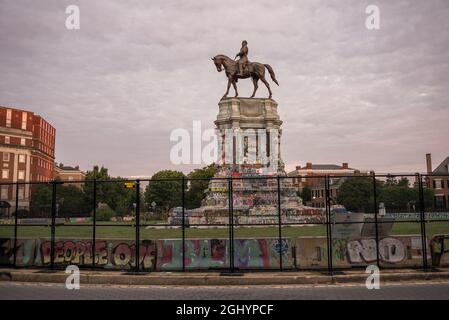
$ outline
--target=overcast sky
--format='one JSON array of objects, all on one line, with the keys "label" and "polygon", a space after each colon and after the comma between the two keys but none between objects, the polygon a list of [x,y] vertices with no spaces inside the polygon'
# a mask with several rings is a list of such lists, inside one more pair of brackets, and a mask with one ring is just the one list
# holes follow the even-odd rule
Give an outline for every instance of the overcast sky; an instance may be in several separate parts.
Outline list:
[{"label": "overcast sky", "polygon": [[[56,161],[89,169],[95,164],[107,166],[112,174],[124,176],[150,175],[161,169],[189,170],[197,166],[175,166],[170,163],[170,132],[178,127],[192,130],[192,120],[201,121],[204,129],[212,128],[218,109],[217,103],[224,92],[226,83],[224,74],[217,72],[210,58],[217,54],[236,55],[244,38],[248,41],[250,60],[268,63],[274,68],[280,87],[273,85],[273,97],[278,103],[283,126],[282,153],[288,170],[306,163],[349,163],[351,167],[382,172],[413,172],[425,170],[425,153],[432,152],[434,169],[449,153],[449,0],[411,1],[241,1],[191,1],[31,0],[0,0],[0,105],[27,109],[42,116],[57,128]],[[81,30],[67,30],[65,8],[71,4],[79,5],[81,13]],[[367,4],[376,4],[380,9],[380,30],[368,30],[365,26]],[[250,96],[252,87],[248,79],[238,84],[241,96]],[[261,83],[257,96],[264,97],[268,94]]]}]

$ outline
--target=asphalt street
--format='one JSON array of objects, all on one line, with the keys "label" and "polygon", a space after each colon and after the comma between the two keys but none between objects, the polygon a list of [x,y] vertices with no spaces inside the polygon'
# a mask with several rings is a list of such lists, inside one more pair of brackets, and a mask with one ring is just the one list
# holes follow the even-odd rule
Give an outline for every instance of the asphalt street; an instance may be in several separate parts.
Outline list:
[{"label": "asphalt street", "polygon": [[80,290],[67,290],[64,284],[43,283],[0,282],[0,300],[40,299],[68,299],[72,300],[83,299],[91,300],[96,299],[117,299],[124,300],[128,299],[135,300],[139,299],[160,300],[204,300],[209,299],[218,300],[222,299],[233,300],[265,299],[274,300],[301,299],[348,299],[352,300],[365,299],[438,299],[449,300],[449,282],[417,283],[402,283],[381,285],[379,290],[368,290],[365,286],[353,285],[291,286],[189,286],[184,287],[178,286],[119,286],[97,285],[81,285]]}]

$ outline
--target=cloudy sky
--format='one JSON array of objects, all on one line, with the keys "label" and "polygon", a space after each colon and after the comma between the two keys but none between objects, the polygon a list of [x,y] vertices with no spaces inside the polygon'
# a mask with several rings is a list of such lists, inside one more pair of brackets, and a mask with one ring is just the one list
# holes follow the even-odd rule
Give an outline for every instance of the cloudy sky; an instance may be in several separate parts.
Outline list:
[{"label": "cloudy sky", "polygon": [[[297,1],[212,1],[60,0],[0,0],[0,105],[21,108],[40,114],[57,128],[56,161],[88,169],[97,164],[107,166],[113,175],[129,176],[148,175],[166,168],[188,171],[196,166],[176,166],[170,163],[170,132],[178,127],[192,131],[192,121],[201,121],[203,129],[212,128],[218,109],[217,104],[225,89],[225,75],[216,71],[210,57],[220,53],[235,57],[244,38],[248,41],[250,60],[268,63],[274,68],[281,87],[272,87],[283,124],[283,157],[288,169],[305,162],[330,163],[348,162],[352,167],[380,172],[413,172],[425,170],[425,153],[432,152],[434,167],[449,154],[449,4],[448,0],[410,1]],[[80,30],[67,30],[65,8],[70,4],[78,5],[81,13]],[[380,30],[367,30],[365,9],[371,3],[380,8]],[[252,87],[248,81],[239,81],[240,95],[249,97]],[[261,85],[257,96],[266,97],[266,89]]]}]

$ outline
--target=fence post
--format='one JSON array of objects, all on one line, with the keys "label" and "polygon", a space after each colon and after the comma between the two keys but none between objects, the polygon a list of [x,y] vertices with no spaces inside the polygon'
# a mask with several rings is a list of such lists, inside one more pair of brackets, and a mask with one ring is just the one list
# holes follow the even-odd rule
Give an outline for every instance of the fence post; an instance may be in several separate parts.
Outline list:
[{"label": "fence post", "polygon": [[185,179],[183,175],[182,177],[182,271],[185,271],[185,188]]},{"label": "fence post", "polygon": [[138,179],[137,178],[135,187],[136,189],[136,222],[135,226],[136,230],[135,235],[136,237],[135,242],[136,250],[135,254],[136,260],[136,272],[139,272],[140,268],[140,180]]},{"label": "fence post", "polygon": [[19,184],[17,181],[16,186],[16,190],[15,195],[16,193],[15,206],[15,215],[14,234],[14,244],[13,253],[14,251],[13,263],[14,267],[16,267],[17,253],[17,241],[18,221],[18,204],[19,188]]},{"label": "fence post", "polygon": [[93,182],[93,229],[92,248],[92,268],[95,268],[95,264],[96,264],[95,260],[96,256],[96,202],[97,196],[96,183],[96,179],[94,179]]},{"label": "fence post", "polygon": [[228,178],[228,198],[229,220],[229,253],[230,271],[234,273],[234,250],[233,246],[234,242],[233,235],[233,199],[232,180],[232,176]]},{"label": "fence post", "polygon": [[52,200],[51,221],[51,270],[54,270],[55,250],[55,229],[56,209],[56,202],[57,197],[56,193],[57,189],[56,187],[57,185],[55,180],[53,180],[52,183]]},{"label": "fence post", "polygon": [[325,196],[326,212],[326,225],[327,239],[328,251],[327,249],[328,257],[328,271],[332,276],[333,274],[333,264],[332,243],[332,236],[331,219],[330,198],[329,182],[329,178],[326,174],[325,179],[325,192],[326,198]]},{"label": "fence post", "polygon": [[278,210],[278,231],[279,251],[279,255],[280,269],[282,272],[283,268],[282,251],[282,233],[281,228],[282,230],[281,215],[281,196],[280,181],[280,177],[278,173],[277,178],[277,190]]},{"label": "fence post", "polygon": [[374,206],[375,230],[376,250],[376,257],[377,267],[380,268],[380,264],[379,243],[378,222],[378,210],[377,195],[376,176],[374,171],[371,171],[371,175],[373,180],[373,190]]},{"label": "fence post", "polygon": [[425,208],[423,190],[422,175],[418,173],[417,174],[418,183],[419,191],[420,213],[420,221],[421,233],[422,247],[423,263],[423,267],[424,271],[428,271],[427,254],[427,246],[426,229]]}]

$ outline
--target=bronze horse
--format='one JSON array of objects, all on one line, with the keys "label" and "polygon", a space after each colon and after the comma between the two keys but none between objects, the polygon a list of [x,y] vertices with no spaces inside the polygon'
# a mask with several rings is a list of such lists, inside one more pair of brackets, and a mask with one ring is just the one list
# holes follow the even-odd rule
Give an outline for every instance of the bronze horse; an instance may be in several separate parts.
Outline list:
[{"label": "bronze horse", "polygon": [[279,85],[278,81],[276,80],[274,72],[271,66],[267,64],[263,64],[256,62],[249,62],[247,63],[242,76],[238,75],[238,63],[225,55],[218,55],[210,59],[212,59],[216,67],[218,72],[222,72],[222,66],[228,79],[227,90],[223,97],[226,98],[229,92],[230,86],[232,84],[234,88],[235,92],[235,97],[238,97],[238,93],[236,84],[239,78],[245,79],[251,77],[253,82],[254,88],[253,94],[250,96],[253,98],[258,88],[258,80],[260,79],[266,86],[269,92],[269,100],[273,96],[269,84],[265,78],[265,68],[267,68],[273,82]]}]

